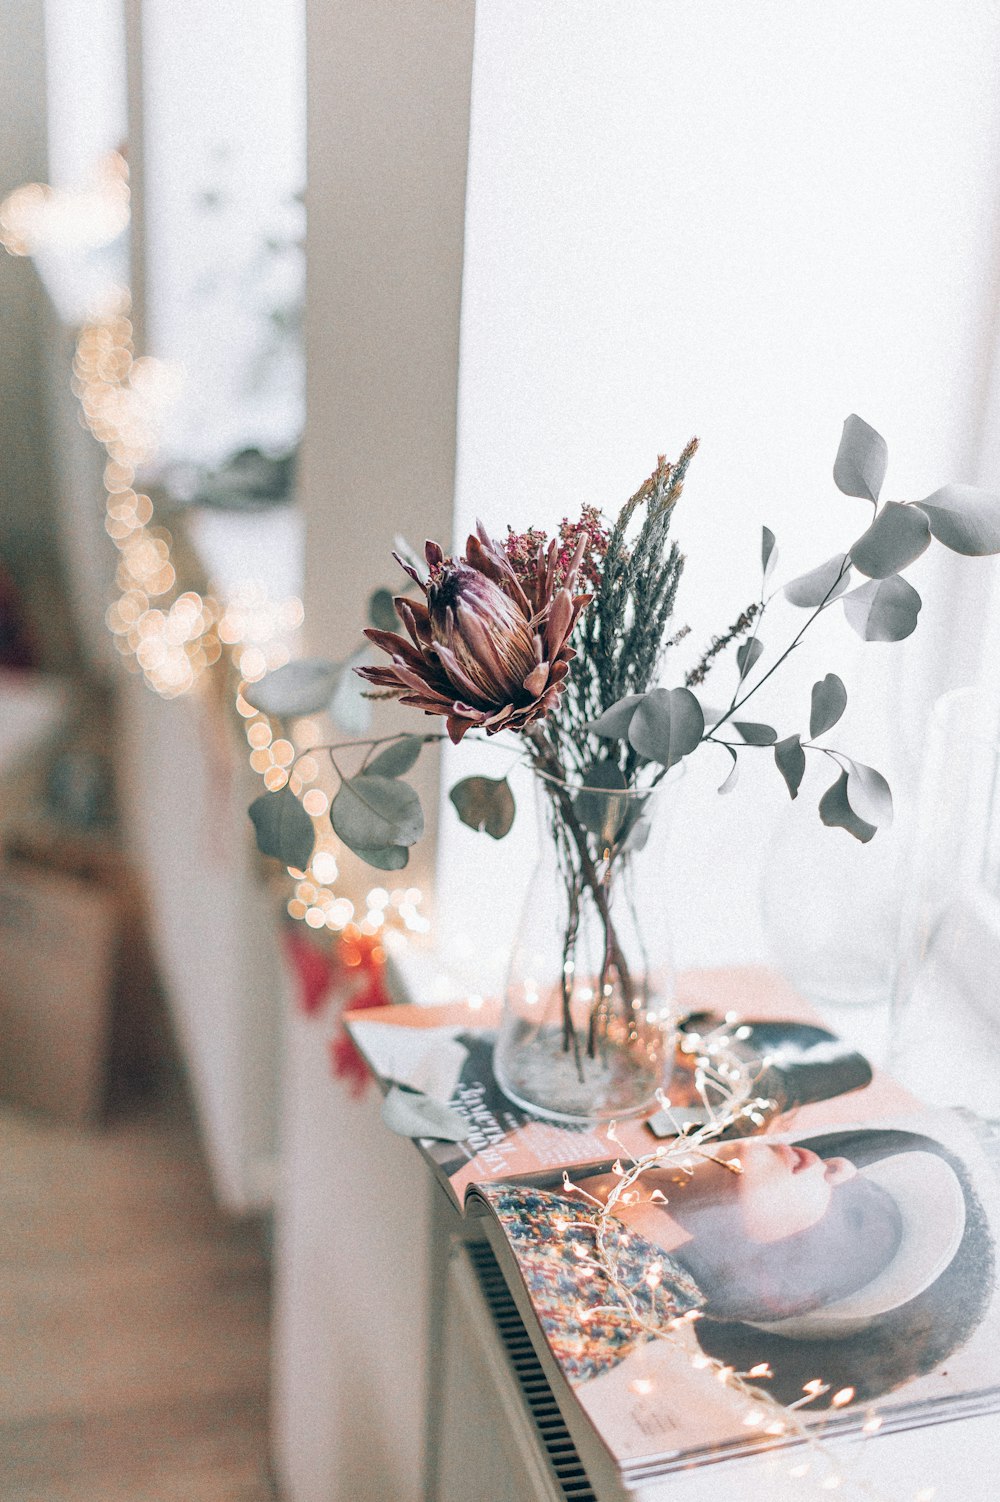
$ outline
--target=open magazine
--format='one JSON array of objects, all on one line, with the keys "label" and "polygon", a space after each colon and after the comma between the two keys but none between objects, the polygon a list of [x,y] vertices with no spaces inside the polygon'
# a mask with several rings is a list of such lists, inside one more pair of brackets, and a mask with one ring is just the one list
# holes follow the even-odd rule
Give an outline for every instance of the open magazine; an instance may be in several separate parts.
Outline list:
[{"label": "open magazine", "polygon": [[[644,1176],[638,1202],[616,1209],[613,1250],[618,1271],[645,1318],[637,1324],[593,1258],[595,1202],[606,1200],[622,1150],[643,1157],[699,1110],[689,1054],[680,1049],[670,1092],[674,1116],[619,1122],[613,1144],[603,1128],[574,1129],[532,1117],[503,1096],[492,1074],[492,1048],[499,1015],[493,1005],[400,1006],[350,1014],[351,1035],[383,1083],[410,1086],[449,1104],[469,1128],[465,1142],[422,1141],[421,1148],[459,1209],[486,1228],[552,1381],[568,1386],[626,1487],[677,1469],[789,1442],[745,1427],[747,1400],[716,1379],[717,1361],[742,1373],[766,1367],[766,1389],[824,1436],[856,1431],[874,1419],[887,1431],[1000,1409],[1000,1309],[993,1249],[1000,1213],[994,1142],[988,1128],[967,1112],[930,1110],[820,1024],[781,982],[761,971],[696,972],[685,979],[686,1028],[704,1030],[735,1010],[746,1035],[740,1046],[759,1066],[760,1092],[775,1102],[751,1135],[720,1143],[715,1158],[681,1174],[675,1162]],[[725,1160],[739,1154],[741,1172],[728,1171]],[[671,1338],[651,1334],[661,1320]]]}]

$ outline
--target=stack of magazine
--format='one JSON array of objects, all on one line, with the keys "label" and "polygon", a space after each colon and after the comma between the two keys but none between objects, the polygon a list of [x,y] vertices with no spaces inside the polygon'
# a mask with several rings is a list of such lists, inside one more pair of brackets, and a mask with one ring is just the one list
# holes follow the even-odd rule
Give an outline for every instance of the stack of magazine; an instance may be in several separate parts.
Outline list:
[{"label": "stack of magazine", "polygon": [[995,1132],[969,1111],[929,1109],[820,1023],[792,993],[761,971],[697,972],[685,980],[683,1043],[737,1014],[743,1055],[754,1063],[760,1096],[772,1102],[747,1135],[721,1142],[711,1158],[680,1168],[674,1152],[640,1181],[637,1198],[617,1211],[611,1240],[617,1275],[644,1318],[636,1323],[593,1252],[596,1211],[625,1165],[702,1120],[691,1069],[698,1047],[679,1047],[668,1113],[619,1123],[612,1141],[603,1127],[576,1128],[533,1117],[502,1095],[491,1070],[498,1015],[495,1005],[393,1006],[349,1015],[351,1035],[383,1085],[423,1092],[450,1106],[468,1130],[464,1142],[424,1140],[419,1145],[471,1232],[486,1231],[553,1387],[571,1392],[570,1427],[628,1489],[683,1467],[802,1441],[793,1430],[778,1434],[747,1422],[747,1399],[718,1377],[720,1364],[764,1387],[818,1436],[903,1429],[1000,1409],[1000,1314],[993,1247],[1000,1213]]}]

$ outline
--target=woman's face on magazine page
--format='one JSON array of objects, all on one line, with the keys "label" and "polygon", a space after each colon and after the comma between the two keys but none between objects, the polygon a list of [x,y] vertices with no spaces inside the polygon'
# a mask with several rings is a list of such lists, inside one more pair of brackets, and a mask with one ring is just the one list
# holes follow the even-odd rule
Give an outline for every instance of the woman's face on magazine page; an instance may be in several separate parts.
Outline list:
[{"label": "woman's face on magazine page", "polygon": [[721,1144],[714,1155],[720,1162],[703,1161],[686,1182],[665,1171],[663,1184],[654,1185],[655,1172],[650,1178],[650,1188],[659,1187],[666,1194],[672,1215],[693,1232],[696,1228],[694,1222],[713,1210],[725,1214],[746,1240],[763,1245],[778,1242],[817,1226],[827,1214],[836,1188],[857,1176],[856,1166],[843,1156],[824,1159],[807,1147],[754,1139]]},{"label": "woman's face on magazine page", "polygon": [[[807,1147],[756,1139],[720,1144],[716,1162],[702,1162],[686,1180],[666,1171],[660,1188],[669,1201],[666,1213],[691,1239],[677,1251],[707,1296],[710,1289],[725,1290],[714,1302],[751,1319],[819,1306],[862,1285],[891,1259],[898,1241],[898,1219],[886,1206],[884,1193],[858,1174],[855,1164],[843,1157],[822,1158]],[[657,1240],[655,1219],[643,1223],[643,1233]]]},{"label": "woman's face on magazine page", "polygon": [[742,1228],[748,1240],[764,1244],[777,1242],[816,1226],[828,1212],[834,1190],[857,1175],[856,1165],[841,1156],[824,1160],[809,1148],[783,1143],[752,1142],[724,1145],[716,1156],[740,1166],[738,1173],[711,1163],[705,1165],[705,1190],[713,1196],[735,1193]]}]

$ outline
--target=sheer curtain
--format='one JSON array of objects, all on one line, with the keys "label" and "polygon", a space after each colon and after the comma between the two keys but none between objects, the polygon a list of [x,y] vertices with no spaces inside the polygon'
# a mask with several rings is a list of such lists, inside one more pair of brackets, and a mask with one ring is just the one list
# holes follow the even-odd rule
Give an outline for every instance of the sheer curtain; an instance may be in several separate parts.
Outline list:
[{"label": "sheer curtain", "polygon": [[[855,410],[886,435],[891,455],[886,497],[915,500],[950,478],[998,485],[1000,468],[985,439],[995,315],[1000,24],[990,3],[965,7],[961,26],[934,1],[807,8],[785,1],[749,8],[641,0],[556,7],[530,0],[479,5],[473,87],[460,372],[456,540],[481,516],[491,528],[553,524],[587,500],[613,509],[651,469],[658,453],[676,454],[693,432],[703,441],[674,524],[688,561],[676,615],[692,634],[665,667],[667,683],[756,596],[761,523],[777,533],[784,579],[846,547],[868,523],[867,504],[840,496],[829,475],[844,416]],[[926,557],[911,575],[928,602],[915,637],[901,645],[863,646],[833,610],[759,705],[783,735],[805,726],[812,679],[837,670],[849,688],[844,742],[889,773],[905,810],[930,695],[974,675],[991,564]],[[728,764],[722,752],[701,755],[689,770],[675,816],[671,883],[680,963],[714,963],[766,953],[757,901],[776,818],[786,819],[787,794],[766,754],[747,768],[732,798],[715,795]],[[442,944],[492,985],[500,978],[531,846],[531,819],[523,811],[511,840],[496,847],[461,827],[446,807],[440,837],[438,905]],[[821,828],[815,809],[823,779],[816,773],[793,810],[804,847],[847,837]],[[789,639],[802,619],[785,606],[765,632],[769,649]],[[446,782],[477,753],[453,752]],[[724,666],[709,685],[718,695],[731,683]]]}]

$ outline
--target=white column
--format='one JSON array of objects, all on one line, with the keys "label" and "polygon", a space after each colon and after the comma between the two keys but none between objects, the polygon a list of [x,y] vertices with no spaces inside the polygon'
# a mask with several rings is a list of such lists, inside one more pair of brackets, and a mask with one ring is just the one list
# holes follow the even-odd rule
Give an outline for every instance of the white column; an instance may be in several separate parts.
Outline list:
[{"label": "white column", "polygon": [[[306,624],[309,650],[339,658],[355,646],[371,588],[396,582],[390,551],[394,534],[451,539],[465,186],[474,0],[308,0],[307,424],[300,490],[307,523]],[[288,1502],[416,1501],[422,1493],[430,1185],[411,1148],[381,1127],[374,1095],[355,1105],[329,1071],[325,1041],[329,1024],[295,1017],[289,1025],[283,1093],[283,1172],[277,1231],[274,1345],[275,1465]],[[408,868],[416,885],[428,886],[433,866],[438,759],[424,754],[419,782],[430,829]],[[381,724],[414,725],[414,713],[379,705]],[[370,887],[373,874],[344,860],[344,881]]]},{"label": "white column", "polygon": [[[419,546],[428,535],[448,541],[452,532],[465,193],[474,10],[473,0],[421,0],[404,6],[390,0],[314,0],[308,7],[307,421],[300,492],[307,516],[306,623],[310,649],[339,658],[357,646],[368,594],[379,584],[395,588],[406,582],[390,555],[394,534],[403,533]],[[413,779],[421,792],[429,827],[408,868],[416,885],[428,887],[432,870],[438,759],[425,753]],[[378,723],[391,729],[422,724],[419,713],[382,708]],[[371,884],[367,867],[353,879]]]}]

